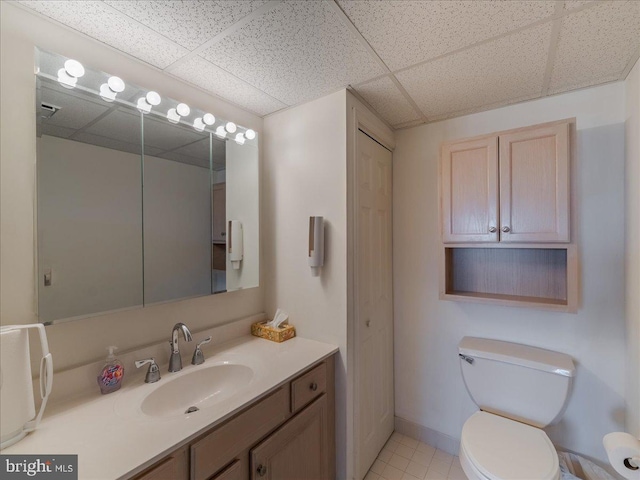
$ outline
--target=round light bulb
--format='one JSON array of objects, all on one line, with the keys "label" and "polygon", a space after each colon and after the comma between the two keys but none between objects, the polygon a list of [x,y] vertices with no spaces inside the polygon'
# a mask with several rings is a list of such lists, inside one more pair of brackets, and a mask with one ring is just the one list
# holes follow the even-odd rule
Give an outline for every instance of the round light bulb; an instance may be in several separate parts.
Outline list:
[{"label": "round light bulb", "polygon": [[64,66],[65,71],[71,76],[77,78],[82,77],[85,73],[85,69],[81,63],[72,59],[68,59],[70,60],[65,61]]},{"label": "round light bulb", "polygon": [[194,121],[193,126],[196,131],[200,132],[204,131],[205,127],[205,125],[202,120],[201,118],[196,118]]},{"label": "round light bulb", "polygon": [[225,138],[226,136],[226,131],[224,126],[220,125],[221,126],[218,126],[215,132],[216,135],[221,138]]},{"label": "round light bulb", "polygon": [[173,108],[168,111],[167,116],[168,121],[172,123],[177,124],[180,120],[180,116],[177,112],[175,108]]},{"label": "round light bulb", "polygon": [[256,133],[254,130],[250,129],[247,129],[245,133],[245,137],[250,140],[252,140],[256,137]]},{"label": "round light bulb", "polygon": [[189,106],[183,103],[181,103],[177,105],[176,110],[178,114],[182,117],[184,117],[189,116],[190,112],[190,110]]},{"label": "round light bulb", "polygon": [[156,106],[160,104],[161,103],[161,99],[160,95],[156,92],[155,91],[151,91],[146,94],[146,100],[149,105]]},{"label": "round light bulb", "polygon": [[202,118],[203,122],[207,125],[211,126],[214,125],[215,121],[215,116],[209,113],[206,113]]},{"label": "round light bulb", "polygon": [[243,145],[245,142],[245,138],[243,133],[238,133],[235,138],[236,143],[240,144],[238,145]]},{"label": "round light bulb", "polygon": [[227,124],[225,126],[226,131],[230,133],[235,133],[237,128],[236,124],[232,122],[227,122]]},{"label": "round light bulb", "polygon": [[103,100],[108,102],[112,102],[115,100],[116,94],[109,86],[107,83],[105,83],[101,85],[100,90],[100,95]]},{"label": "round light bulb", "polygon": [[75,87],[77,83],[77,78],[72,76],[68,74],[64,68],[58,69],[58,81],[64,88],[71,89]]},{"label": "round light bulb", "polygon": [[150,112],[151,108],[151,106],[144,97],[142,97],[138,99],[137,104],[137,108],[141,113],[146,114]]},{"label": "round light bulb", "polygon": [[112,76],[108,79],[107,84],[110,90],[111,90],[115,93],[119,93],[125,90],[125,85],[124,81],[120,78],[116,76]]}]

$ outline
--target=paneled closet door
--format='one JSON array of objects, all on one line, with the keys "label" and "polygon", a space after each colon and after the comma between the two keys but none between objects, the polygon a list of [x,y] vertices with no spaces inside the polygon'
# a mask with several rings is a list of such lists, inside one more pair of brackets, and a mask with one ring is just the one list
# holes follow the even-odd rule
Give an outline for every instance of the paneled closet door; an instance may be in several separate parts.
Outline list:
[{"label": "paneled closet door", "polygon": [[498,137],[492,136],[480,139],[444,144],[442,148],[441,163],[441,207],[442,239],[443,243],[495,242],[499,240],[498,223]]},{"label": "paneled closet door", "polygon": [[356,348],[355,361],[356,403],[355,412],[357,473],[362,478],[393,431],[394,425],[393,357],[392,242],[392,153],[359,130],[357,134],[356,180],[357,186],[356,267],[355,291]]},{"label": "paneled closet door", "polygon": [[529,129],[509,134],[500,135],[500,233],[502,242],[570,242],[569,197],[569,123],[564,123],[535,129]]}]

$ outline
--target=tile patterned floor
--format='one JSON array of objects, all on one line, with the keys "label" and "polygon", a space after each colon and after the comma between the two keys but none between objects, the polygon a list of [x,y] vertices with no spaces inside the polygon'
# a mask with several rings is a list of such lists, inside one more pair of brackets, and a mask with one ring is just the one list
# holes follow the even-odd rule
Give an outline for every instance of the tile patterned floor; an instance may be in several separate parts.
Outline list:
[{"label": "tile patterned floor", "polygon": [[412,438],[394,432],[379,454],[364,479],[365,480],[468,480],[463,471],[458,458]]}]

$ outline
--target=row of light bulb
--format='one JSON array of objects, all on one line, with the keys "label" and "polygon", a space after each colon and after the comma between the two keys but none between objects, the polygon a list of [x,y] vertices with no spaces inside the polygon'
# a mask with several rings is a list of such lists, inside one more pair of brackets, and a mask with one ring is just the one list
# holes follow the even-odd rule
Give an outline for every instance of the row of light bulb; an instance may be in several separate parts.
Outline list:
[{"label": "row of light bulb", "polygon": [[[78,79],[85,74],[85,70],[81,63],[75,60],[70,59],[65,61],[64,68],[58,69],[58,81],[63,87],[71,89],[75,87]],[[120,78],[112,75],[106,83],[102,84],[100,88],[100,97],[107,102],[113,102],[118,94],[125,90],[125,82]],[[161,104],[161,97],[157,92],[151,91],[137,100],[137,109],[144,114],[148,114],[153,107]],[[183,103],[179,103],[175,108],[171,108],[167,113],[167,121],[176,124],[180,122],[181,118],[189,116],[191,112],[190,107]],[[208,126],[213,126],[216,120],[215,116],[209,112],[194,120],[193,127],[196,131],[202,132]],[[228,122],[224,125],[218,126],[214,133],[221,138],[225,138],[229,134],[236,133],[238,127],[232,122]],[[235,141],[242,145],[246,139],[253,140],[256,136],[255,130],[247,129],[245,133],[240,132],[236,134]]]}]

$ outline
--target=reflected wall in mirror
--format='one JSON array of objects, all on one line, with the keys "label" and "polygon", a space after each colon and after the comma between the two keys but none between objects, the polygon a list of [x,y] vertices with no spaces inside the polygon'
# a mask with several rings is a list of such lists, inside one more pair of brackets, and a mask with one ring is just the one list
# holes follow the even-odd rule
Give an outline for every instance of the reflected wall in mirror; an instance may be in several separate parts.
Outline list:
[{"label": "reflected wall in mirror", "polygon": [[[149,98],[145,89],[124,83],[118,92],[108,90],[110,75],[85,68],[82,78],[66,78],[64,72],[65,57],[39,51],[37,91],[38,292],[40,321],[49,323],[193,297],[259,286],[259,174],[257,140],[244,138],[245,129],[239,126],[240,138],[223,130],[227,120],[215,120],[196,109],[177,118],[169,112],[178,106],[178,102],[162,97],[160,105],[140,102]],[[243,260],[232,267],[227,243],[229,220],[240,222],[244,231]]]}]

